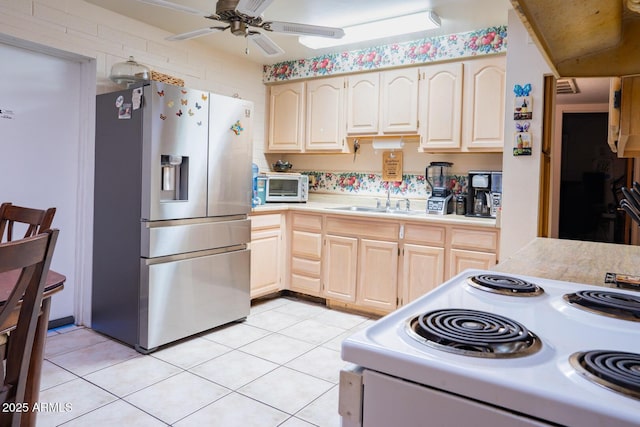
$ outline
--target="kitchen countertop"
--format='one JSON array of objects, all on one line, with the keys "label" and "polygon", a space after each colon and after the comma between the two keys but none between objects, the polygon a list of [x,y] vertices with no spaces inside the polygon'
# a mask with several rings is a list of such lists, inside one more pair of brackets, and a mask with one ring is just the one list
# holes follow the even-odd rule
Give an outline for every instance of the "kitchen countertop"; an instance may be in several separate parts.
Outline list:
[{"label": "kitchen countertop", "polygon": [[[323,195],[310,195],[308,203],[269,203],[253,208],[252,213],[263,213],[285,211],[292,211],[309,212],[357,217],[367,217],[381,219],[390,219],[459,225],[463,225],[493,228],[500,228],[495,218],[477,218],[454,214],[440,215],[426,214],[426,200],[411,200],[411,214],[376,212],[338,210],[334,208],[350,206],[357,206],[376,207],[376,198],[359,196]],[[395,205],[395,200],[404,200],[392,197],[392,204]],[[400,201],[400,206],[404,208],[404,202]],[[384,204],[384,198],[380,198]]]},{"label": "kitchen countertop", "polygon": [[640,276],[640,246],[546,238],[536,238],[511,257],[500,262],[493,270],[506,273],[524,275],[599,286],[614,287],[616,285],[604,283],[606,273],[613,273]]}]

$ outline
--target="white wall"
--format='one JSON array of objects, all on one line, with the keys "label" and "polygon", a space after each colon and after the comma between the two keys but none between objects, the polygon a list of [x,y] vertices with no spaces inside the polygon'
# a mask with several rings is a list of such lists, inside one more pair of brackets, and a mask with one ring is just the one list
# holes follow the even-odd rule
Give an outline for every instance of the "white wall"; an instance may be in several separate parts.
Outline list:
[{"label": "white wall", "polygon": [[[0,200],[38,200],[54,205],[56,200],[65,200],[64,206],[76,207],[76,225],[67,223],[67,218],[75,218],[69,213],[58,212],[55,223],[66,237],[75,234],[75,241],[63,241],[64,248],[56,251],[56,263],[63,256],[68,266],[59,265],[59,270],[68,276],[67,288],[53,302],[51,319],[66,315],[72,305],[79,323],[90,324],[90,310],[93,183],[93,134],[95,95],[118,88],[107,78],[113,63],[124,61],[130,55],[156,71],[184,79],[186,86],[230,96],[236,95],[255,103],[254,158],[259,164],[267,165],[264,155],[265,88],[262,82],[262,69],[261,65],[203,47],[196,41],[168,42],[163,39],[170,34],[164,31],[100,8],[80,0],[0,0],[0,43],[45,53],[68,60],[80,61],[81,75],[74,84],[73,76],[59,76],[42,69],[36,69],[41,74],[31,75],[23,73],[9,77],[5,74],[16,58],[15,54],[0,59],[0,77],[10,86],[34,87],[38,84],[45,83],[60,96],[78,96],[77,106],[66,112],[59,102],[50,103],[49,108],[59,110],[59,121],[62,126],[76,120],[79,132],[71,142],[59,133],[49,131],[46,138],[31,137],[22,134],[22,139],[7,141],[4,133],[0,133],[0,142],[10,144],[23,144],[20,148],[13,146],[14,153],[21,159],[2,157],[1,181],[8,182],[4,162],[23,163],[37,150],[47,153],[51,150],[64,154],[69,163],[64,171],[64,178],[50,183],[61,182],[65,185],[53,185],[44,197],[30,188],[25,187],[22,199],[0,187]],[[48,169],[33,179],[47,180]],[[0,89],[0,102],[5,99],[4,92]],[[82,81],[89,75],[94,81]]]},{"label": "white wall", "polygon": [[[507,114],[505,122],[505,148],[503,156],[503,206],[501,226],[500,260],[507,259],[537,236],[541,162],[541,149],[543,114],[544,75],[552,73],[535,44],[531,41],[525,28],[514,11],[510,9],[508,17],[507,82],[506,98]],[[513,114],[514,85],[518,84],[523,85],[528,83],[532,84],[533,112],[530,130],[532,137],[533,148],[531,156],[512,156],[512,139],[515,129]]]}]

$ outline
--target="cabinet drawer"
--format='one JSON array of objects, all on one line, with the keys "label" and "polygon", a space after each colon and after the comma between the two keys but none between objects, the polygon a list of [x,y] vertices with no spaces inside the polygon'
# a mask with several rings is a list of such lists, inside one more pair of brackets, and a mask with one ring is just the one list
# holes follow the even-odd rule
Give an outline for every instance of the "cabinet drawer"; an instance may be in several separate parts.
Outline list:
[{"label": "cabinet drawer", "polygon": [[306,292],[312,295],[318,295],[321,289],[321,285],[320,278],[309,277],[293,273],[291,276],[291,289],[297,291]]},{"label": "cabinet drawer", "polygon": [[294,214],[292,216],[292,228],[297,229],[303,229],[316,231],[320,232],[322,227],[322,216],[318,215]]},{"label": "cabinet drawer", "polygon": [[322,238],[320,234],[296,230],[292,230],[291,249],[292,255],[296,255],[319,259],[321,255]]},{"label": "cabinet drawer", "polygon": [[341,219],[336,217],[328,217],[326,221],[326,233],[337,235],[348,235],[360,237],[367,237],[385,240],[397,240],[399,233],[399,224],[396,222],[388,222],[365,220],[358,221]]},{"label": "cabinet drawer", "polygon": [[414,224],[405,224],[404,236],[405,242],[412,242],[420,244],[428,244],[440,246],[443,246],[445,242],[445,227],[426,226]]},{"label": "cabinet drawer", "polygon": [[497,250],[498,242],[498,233],[494,231],[471,229],[453,228],[451,231],[451,243],[452,247],[459,248],[479,249],[494,252]]},{"label": "cabinet drawer", "polygon": [[251,222],[251,226],[252,230],[260,229],[265,228],[271,228],[280,227],[281,223],[281,214],[268,214],[264,215],[254,215],[250,216]]},{"label": "cabinet drawer", "polygon": [[310,260],[302,258],[293,257],[291,261],[291,268],[292,272],[295,272],[316,277],[320,277],[321,265],[320,260]]}]

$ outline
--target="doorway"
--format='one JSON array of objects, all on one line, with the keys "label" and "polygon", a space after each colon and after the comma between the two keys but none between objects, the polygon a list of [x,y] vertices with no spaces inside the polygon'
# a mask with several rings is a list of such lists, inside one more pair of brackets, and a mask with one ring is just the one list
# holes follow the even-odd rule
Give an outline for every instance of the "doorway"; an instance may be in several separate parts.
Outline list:
[{"label": "doorway", "polygon": [[559,217],[559,238],[625,244],[624,217],[617,209],[620,199],[620,189],[627,181],[627,163],[625,159],[619,159],[607,146],[608,112],[565,112],[562,116],[562,134]]}]

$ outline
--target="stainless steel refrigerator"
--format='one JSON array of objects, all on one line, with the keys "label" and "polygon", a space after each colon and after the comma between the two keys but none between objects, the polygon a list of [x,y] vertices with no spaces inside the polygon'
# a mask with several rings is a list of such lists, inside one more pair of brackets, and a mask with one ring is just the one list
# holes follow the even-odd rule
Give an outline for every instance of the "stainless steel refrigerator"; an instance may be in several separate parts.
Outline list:
[{"label": "stainless steel refrigerator", "polygon": [[250,221],[247,217],[251,201],[252,121],[253,107],[252,102],[154,82],[147,85],[97,96],[92,305],[91,328],[133,346],[142,353],[148,353],[163,345],[245,317],[249,314]]}]

